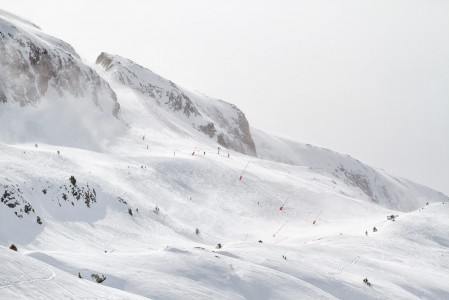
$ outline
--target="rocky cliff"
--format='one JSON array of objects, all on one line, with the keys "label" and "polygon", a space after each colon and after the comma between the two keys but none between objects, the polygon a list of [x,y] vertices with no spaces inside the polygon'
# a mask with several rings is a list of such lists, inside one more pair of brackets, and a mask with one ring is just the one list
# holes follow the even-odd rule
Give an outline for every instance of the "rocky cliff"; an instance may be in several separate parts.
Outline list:
[{"label": "rocky cliff", "polygon": [[79,56],[72,47],[67,43],[44,33],[34,24],[19,18],[9,13],[0,10],[0,103],[16,102],[23,106],[38,105],[44,97],[59,98],[69,97],[79,99],[83,98],[87,101],[93,101],[98,108],[104,111],[109,112],[117,116],[120,107],[115,93],[109,86],[94,70],[82,62]]},{"label": "rocky cliff", "polygon": [[248,122],[243,112],[234,105],[226,102],[208,97],[199,93],[190,91],[164,78],[128,59],[115,55],[105,53],[101,53],[95,62],[100,65],[111,75],[114,80],[127,87],[144,96],[155,105],[174,116],[188,126],[196,129],[215,141],[224,147],[243,153],[251,155],[256,155],[256,149],[250,131]]}]

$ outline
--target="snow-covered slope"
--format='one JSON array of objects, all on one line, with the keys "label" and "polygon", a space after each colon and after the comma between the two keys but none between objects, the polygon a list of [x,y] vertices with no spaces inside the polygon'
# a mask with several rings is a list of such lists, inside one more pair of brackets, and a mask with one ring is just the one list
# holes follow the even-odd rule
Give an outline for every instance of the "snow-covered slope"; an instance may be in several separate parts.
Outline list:
[{"label": "snow-covered slope", "polygon": [[[195,142],[179,147],[174,157],[168,145],[178,144],[178,138],[166,140],[164,145],[150,135],[148,151],[142,141],[128,141],[127,152],[123,147],[119,153],[98,153],[82,150],[44,145],[36,149],[33,145],[0,146],[1,183],[0,194],[4,196],[0,205],[0,243],[5,247],[12,243],[18,245],[19,253],[46,264],[25,264],[15,273],[5,276],[6,269],[1,269],[5,295],[18,294],[15,278],[26,272],[41,271],[34,275],[41,279],[49,278],[52,270],[59,270],[56,275],[36,288],[45,296],[50,296],[55,282],[64,281],[71,290],[79,287],[78,271],[88,281],[93,272],[107,276],[103,285],[141,296],[158,299],[298,299],[339,299],[418,298],[443,299],[448,298],[447,275],[449,269],[448,228],[449,206],[440,202],[406,213],[384,208],[373,202],[351,196],[358,194],[357,188],[339,182],[327,174],[311,172],[308,168],[276,163],[237,154],[231,156],[215,154],[213,147],[205,148],[206,155],[190,155],[191,147]],[[248,161],[249,165],[241,181],[239,175]],[[425,199],[430,202],[435,201],[434,194],[430,192]],[[361,281],[366,277],[373,284],[370,288]],[[31,292],[21,290],[25,298],[31,298]],[[386,219],[391,215],[398,215],[395,222]],[[92,293],[103,292],[93,288]],[[30,281],[35,277],[25,277]]]},{"label": "snow-covered slope", "polygon": [[67,273],[57,268],[52,267],[48,264],[2,247],[0,247],[0,258],[1,262],[0,271],[0,299],[67,299],[71,298],[86,299],[146,299],[146,298],[103,286],[84,279],[73,280],[74,274]]},{"label": "snow-covered slope", "polygon": [[199,93],[190,91],[160,76],[128,59],[116,55],[112,55],[102,52],[97,59],[96,63],[102,66],[115,80],[137,92],[144,96],[155,105],[171,113],[177,120],[182,122],[182,127],[193,128],[201,132],[222,146],[243,153],[251,155],[256,155],[256,150],[251,135],[248,122],[244,114],[236,106],[226,102],[208,97]]},{"label": "snow-covered slope", "polygon": [[429,194],[436,201],[448,201],[449,198],[441,193],[433,190],[429,188],[407,180],[390,175],[383,170],[379,170],[367,165],[348,155],[344,155],[327,149],[318,147],[308,144],[304,144],[283,138],[270,135],[256,128],[251,128],[256,147],[259,157],[277,162],[306,167],[312,172],[326,174],[335,178],[335,180],[340,180],[345,184],[353,186],[359,189],[361,193],[358,197],[367,197],[372,201],[386,207],[403,211],[409,211],[415,209],[427,201]]},{"label": "snow-covered slope", "polygon": [[[61,98],[47,97],[52,86],[38,102],[27,101],[22,108],[13,96],[0,106],[0,299],[295,299],[448,299],[449,249],[449,200],[447,196],[403,179],[396,178],[345,155],[275,137],[251,128],[241,112],[230,104],[188,91],[123,58],[102,54],[98,61],[106,70],[91,71],[111,82],[102,84],[117,95],[121,104],[120,120],[90,99],[72,97],[67,89]],[[68,45],[44,35],[31,23],[2,12],[0,22],[12,31],[27,28],[22,34],[38,40],[59,55],[72,54],[77,64],[82,63]],[[4,77],[0,82],[9,92],[14,91],[12,77]],[[93,281],[92,274],[104,275],[106,280],[100,283]],[[217,143],[228,148],[217,154]],[[12,244],[17,245],[18,253],[7,248]],[[372,285],[363,283],[365,277]]]},{"label": "snow-covered slope", "polygon": [[[120,107],[116,95],[107,82],[100,77],[95,71],[84,63],[72,47],[64,41],[45,34],[35,25],[4,11],[0,10],[0,117],[2,128],[0,135],[0,140],[11,142],[40,141],[50,143],[98,149],[95,140],[102,139],[94,127],[98,123],[107,128],[106,123],[111,123],[110,128],[120,127],[113,118],[118,116]],[[110,130],[104,130],[103,136],[110,135]]]}]

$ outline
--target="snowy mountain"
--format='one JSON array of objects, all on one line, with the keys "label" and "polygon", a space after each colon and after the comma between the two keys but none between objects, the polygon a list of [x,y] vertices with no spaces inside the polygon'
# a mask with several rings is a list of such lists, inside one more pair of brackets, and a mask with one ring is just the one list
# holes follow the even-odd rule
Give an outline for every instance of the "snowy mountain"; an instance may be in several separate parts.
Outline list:
[{"label": "snowy mountain", "polygon": [[222,146],[243,153],[251,155],[256,155],[256,150],[251,135],[248,122],[244,114],[236,106],[226,102],[208,97],[201,94],[189,91],[141,66],[130,60],[116,55],[111,55],[103,52],[97,58],[96,63],[101,65],[115,80],[147,97],[149,101],[162,108],[173,113],[178,119],[182,120],[185,126],[192,127],[208,136]]},{"label": "snowy mountain", "polygon": [[327,149],[318,147],[308,144],[304,144],[283,138],[273,136],[255,128],[251,128],[259,157],[277,162],[306,167],[313,173],[325,174],[343,182],[348,185],[358,188],[360,192],[356,197],[363,198],[367,198],[380,205],[393,209],[404,211],[410,211],[416,209],[421,203],[426,202],[426,198],[431,194],[433,199],[448,200],[446,196],[441,193],[408,180],[396,177],[389,174],[383,170],[373,168],[348,155],[344,155]]},{"label": "snowy mountain", "polygon": [[[29,46],[14,45],[10,53],[20,53],[35,85],[37,98],[17,98],[14,72],[23,73],[19,65],[2,61],[2,67],[11,73],[0,78],[0,84],[8,97],[0,106],[0,299],[359,299],[448,299],[449,249],[449,197],[405,179],[397,178],[350,157],[325,149],[280,138],[251,127],[241,111],[233,105],[185,89],[124,58],[103,53],[92,68],[85,64],[66,43],[44,35],[35,25],[4,12],[0,12],[1,33],[10,32],[17,39],[26,37],[41,49],[47,49],[51,59],[66,58],[71,53],[72,60],[82,71],[78,83],[85,96],[78,95],[55,78],[72,73],[71,63],[63,65],[48,81],[48,90],[43,94],[36,83],[42,75],[31,64]],[[101,88],[97,105],[92,89],[86,87],[98,76]],[[115,100],[112,93],[121,101],[119,119],[114,116]],[[217,154],[217,145],[224,148]]]},{"label": "snowy mountain", "polygon": [[[110,117],[117,117],[120,109],[115,92],[110,87],[92,68],[86,65],[72,47],[68,43],[43,33],[37,25],[0,10],[0,103],[2,107],[0,115],[6,130],[1,132],[0,137],[11,142],[26,141],[29,137],[36,141],[44,141],[50,143],[61,143],[61,139],[54,139],[54,130],[59,131],[60,135],[72,135],[71,139],[64,139],[61,144],[76,146],[89,147],[94,137],[85,130],[98,120],[115,123]],[[80,130],[86,138],[80,139]],[[15,113],[18,108],[23,108],[20,113]],[[41,123],[43,118],[47,119],[46,124]],[[17,121],[18,114],[24,117]],[[75,132],[74,127],[80,129]],[[51,135],[45,132],[52,131]]]}]

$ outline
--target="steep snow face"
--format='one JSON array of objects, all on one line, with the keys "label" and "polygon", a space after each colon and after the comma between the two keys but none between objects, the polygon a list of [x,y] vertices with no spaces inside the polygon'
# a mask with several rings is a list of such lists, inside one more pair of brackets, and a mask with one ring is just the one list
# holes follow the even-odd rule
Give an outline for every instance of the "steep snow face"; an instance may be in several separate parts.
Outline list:
[{"label": "steep snow face", "polygon": [[94,149],[99,149],[100,140],[104,140],[115,134],[121,126],[117,118],[120,108],[115,92],[110,88],[109,84],[98,75],[96,71],[84,64],[73,48],[65,42],[44,33],[35,25],[4,11],[0,11],[0,118],[2,129],[0,133],[0,140],[7,142],[20,142],[35,141]]},{"label": "steep snow face", "polygon": [[150,99],[159,107],[169,112],[184,123],[184,126],[193,127],[215,141],[222,146],[243,153],[251,155],[256,155],[256,150],[251,135],[248,122],[245,116],[236,106],[226,102],[208,97],[199,93],[189,91],[141,66],[130,60],[116,55],[111,55],[106,53],[103,53],[97,58],[96,63],[101,65],[115,80]]},{"label": "steep snow face", "polygon": [[422,205],[430,194],[433,201],[448,201],[449,197],[439,192],[433,190],[429,188],[407,180],[389,175],[384,171],[373,168],[348,155],[344,155],[327,149],[301,143],[267,134],[259,129],[251,128],[256,147],[260,158],[293,165],[308,167],[312,172],[326,174],[344,182],[345,184],[356,187],[372,201],[388,208],[404,211],[410,211],[416,209]]},{"label": "steep snow face", "polygon": [[0,70],[0,102],[18,102],[22,106],[35,105],[51,91],[61,98],[65,96],[70,96],[78,98],[87,98],[92,101],[101,109],[117,116],[119,109],[119,105],[115,94],[109,86],[94,70],[83,63],[76,52],[70,45],[63,41],[45,34],[39,28],[8,13],[0,11]]}]

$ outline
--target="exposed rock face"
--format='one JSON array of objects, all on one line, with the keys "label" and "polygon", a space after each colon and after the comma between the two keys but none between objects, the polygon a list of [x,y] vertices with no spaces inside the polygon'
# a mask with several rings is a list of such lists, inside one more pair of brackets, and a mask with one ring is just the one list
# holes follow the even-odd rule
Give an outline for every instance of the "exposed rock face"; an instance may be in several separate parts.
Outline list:
[{"label": "exposed rock face", "polygon": [[152,100],[156,106],[161,108],[169,112],[183,122],[201,132],[224,147],[235,150],[239,152],[251,155],[256,155],[256,149],[251,134],[248,122],[244,114],[235,105],[219,100],[210,98],[201,94],[189,91],[141,66],[132,61],[119,56],[105,53],[101,53],[97,58],[96,63],[101,65],[115,80]]},{"label": "exposed rock face", "polygon": [[106,112],[110,112],[117,116],[120,107],[115,93],[109,86],[94,70],[83,63],[73,48],[68,44],[60,40],[45,34],[35,25],[5,12],[0,10],[0,103],[17,102],[22,106],[35,105],[39,103],[43,97],[48,96],[59,98],[70,96],[76,98],[84,98],[94,102],[97,107]]}]

